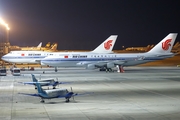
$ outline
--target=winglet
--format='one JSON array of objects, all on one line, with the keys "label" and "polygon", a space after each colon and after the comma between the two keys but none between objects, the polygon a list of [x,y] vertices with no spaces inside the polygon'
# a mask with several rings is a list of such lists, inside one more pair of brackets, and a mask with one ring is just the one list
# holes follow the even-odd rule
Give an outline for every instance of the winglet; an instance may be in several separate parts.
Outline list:
[{"label": "winglet", "polygon": [[99,53],[112,53],[112,49],[113,49],[115,43],[118,36],[119,35],[112,35],[108,38],[101,44],[95,49],[92,51],[90,52]]},{"label": "winglet", "polygon": [[168,35],[161,41],[148,52],[149,53],[170,53],[174,44],[175,41],[178,34],[176,33],[171,33]]}]

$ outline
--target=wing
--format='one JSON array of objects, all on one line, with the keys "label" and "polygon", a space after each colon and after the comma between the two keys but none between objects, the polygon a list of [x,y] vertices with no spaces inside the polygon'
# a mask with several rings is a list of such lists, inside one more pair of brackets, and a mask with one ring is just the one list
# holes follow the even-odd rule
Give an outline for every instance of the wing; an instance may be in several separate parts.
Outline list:
[{"label": "wing", "polygon": [[49,86],[56,86],[60,84],[69,84],[73,82],[60,82],[56,81],[54,82],[49,84]]},{"label": "wing", "polygon": [[81,93],[75,93],[69,92],[71,93],[68,93],[64,96],[60,96],[57,98],[70,98],[75,96],[79,96],[86,95],[93,94],[93,92],[89,92]]},{"label": "wing", "polygon": [[35,85],[35,83],[31,82],[17,82],[23,84]]},{"label": "wing", "polygon": [[34,94],[22,93],[17,93],[19,94],[31,96],[40,97],[39,94]]},{"label": "wing", "polygon": [[39,83],[42,84],[40,83],[44,84],[48,84],[50,82],[19,82],[17,83],[25,84],[36,85],[34,84]]},{"label": "wing", "polygon": [[87,92],[83,93],[76,93],[71,96],[80,96],[87,95],[94,94],[94,92]]},{"label": "wing", "polygon": [[135,61],[144,60],[145,57],[143,56],[136,56],[137,57],[122,58],[124,59],[115,60],[107,61],[109,60],[105,61],[102,61],[94,62],[87,64],[86,65],[86,69],[92,69],[104,67],[111,68],[115,67],[117,65],[122,65],[128,62]]}]

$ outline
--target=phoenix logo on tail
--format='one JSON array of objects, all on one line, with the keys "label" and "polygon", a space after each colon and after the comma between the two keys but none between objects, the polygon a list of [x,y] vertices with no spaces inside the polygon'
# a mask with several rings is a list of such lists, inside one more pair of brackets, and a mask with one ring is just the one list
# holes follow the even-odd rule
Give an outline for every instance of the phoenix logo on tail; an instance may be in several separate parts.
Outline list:
[{"label": "phoenix logo on tail", "polygon": [[166,41],[162,43],[162,49],[164,50],[168,50],[171,45],[170,43],[172,39],[167,39]]},{"label": "phoenix logo on tail", "polygon": [[104,48],[107,50],[109,50],[112,45],[112,41],[114,40],[110,40],[105,43],[104,44]]}]

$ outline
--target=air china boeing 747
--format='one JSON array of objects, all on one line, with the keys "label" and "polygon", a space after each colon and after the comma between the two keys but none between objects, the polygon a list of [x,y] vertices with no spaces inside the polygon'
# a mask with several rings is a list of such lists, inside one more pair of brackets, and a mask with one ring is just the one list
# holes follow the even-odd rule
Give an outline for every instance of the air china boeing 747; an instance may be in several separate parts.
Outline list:
[{"label": "air china boeing 747", "polygon": [[95,54],[93,53],[89,54],[85,53],[81,53],[77,54],[71,53],[65,55],[49,56],[41,60],[41,63],[44,64],[56,67],[58,66],[61,67],[69,67],[82,66],[88,68],[86,69],[104,68],[107,70],[112,70],[110,69],[118,65],[120,70],[120,71],[124,71],[123,68],[123,66],[131,66],[145,63],[172,57],[176,54],[170,52],[172,48],[174,43],[177,36],[177,33],[171,33],[168,35],[153,48],[148,52],[144,53],[138,53],[118,54],[103,54],[105,53],[99,54]]},{"label": "air china boeing 747", "polygon": [[101,44],[95,49],[93,51],[87,52],[53,52],[37,51],[12,51],[9,53],[3,56],[2,57],[1,59],[7,62],[14,63],[40,63],[42,59],[48,56],[56,56],[60,54],[61,55],[75,54],[79,54],[83,53],[88,54],[94,53],[95,54],[104,53],[108,53],[106,54],[112,53],[112,50],[116,41],[117,37],[117,35],[112,35],[108,38]]}]

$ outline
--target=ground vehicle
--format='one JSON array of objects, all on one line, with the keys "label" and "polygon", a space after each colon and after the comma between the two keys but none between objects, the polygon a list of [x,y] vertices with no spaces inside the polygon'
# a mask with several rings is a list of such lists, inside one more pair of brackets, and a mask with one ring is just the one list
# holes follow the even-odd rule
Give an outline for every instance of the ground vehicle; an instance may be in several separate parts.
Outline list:
[{"label": "ground vehicle", "polygon": [[13,68],[11,71],[13,76],[20,76],[21,75],[20,70],[20,68]]},{"label": "ground vehicle", "polygon": [[0,68],[0,76],[6,76],[7,74],[7,70],[4,68]]}]

